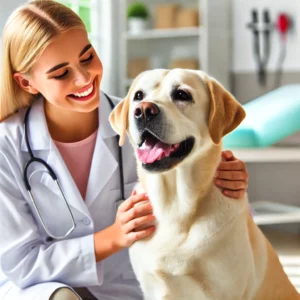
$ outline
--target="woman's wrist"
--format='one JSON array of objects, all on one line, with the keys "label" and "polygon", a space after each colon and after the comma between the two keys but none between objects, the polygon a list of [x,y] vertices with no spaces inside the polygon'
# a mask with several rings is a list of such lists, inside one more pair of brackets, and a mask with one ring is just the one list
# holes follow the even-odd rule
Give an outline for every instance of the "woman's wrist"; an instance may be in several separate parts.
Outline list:
[{"label": "woman's wrist", "polygon": [[105,229],[97,232],[94,235],[94,242],[95,252],[96,262],[98,262],[114,254],[123,249],[116,241],[117,234],[115,228],[114,224]]}]

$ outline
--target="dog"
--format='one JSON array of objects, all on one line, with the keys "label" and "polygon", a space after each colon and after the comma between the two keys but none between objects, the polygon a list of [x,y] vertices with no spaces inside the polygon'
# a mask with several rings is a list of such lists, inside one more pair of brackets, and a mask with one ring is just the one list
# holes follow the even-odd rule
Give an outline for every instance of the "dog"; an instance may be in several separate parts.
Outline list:
[{"label": "dog", "polygon": [[156,229],[153,235],[134,243],[129,250],[131,263],[146,300],[253,300],[294,300],[300,297],[285,273],[273,248],[253,220],[249,211],[247,196],[240,200],[228,198],[214,185],[213,180],[216,169],[221,159],[222,137],[237,127],[245,117],[245,112],[240,104],[219,82],[202,71],[178,69],[169,70],[157,69],[141,73],[133,82],[126,97],[115,107],[109,118],[112,127],[120,136],[120,146],[124,143],[127,134],[135,150],[140,189],[148,192],[156,220]]}]

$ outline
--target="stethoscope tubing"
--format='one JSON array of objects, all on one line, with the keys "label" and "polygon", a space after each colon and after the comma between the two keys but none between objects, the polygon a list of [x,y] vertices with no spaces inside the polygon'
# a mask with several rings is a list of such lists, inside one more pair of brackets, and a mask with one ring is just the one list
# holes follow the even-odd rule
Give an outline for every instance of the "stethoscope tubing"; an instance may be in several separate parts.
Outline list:
[{"label": "stethoscope tubing", "polygon": [[[25,164],[23,172],[23,178],[26,189],[29,195],[31,201],[36,211],[38,218],[47,234],[53,239],[58,240],[62,240],[69,236],[73,232],[76,227],[75,220],[70,207],[66,198],[64,194],[58,179],[53,169],[42,159],[34,156],[30,145],[29,138],[28,126],[29,122],[29,116],[32,106],[29,106],[25,114],[24,121],[24,132],[26,145],[29,153],[30,157],[29,161]],[[44,220],[39,209],[31,190],[31,186],[28,179],[28,172],[29,166],[34,163],[40,163],[46,168],[48,173],[56,184],[64,200],[67,207],[72,224],[71,228],[64,234],[59,236],[56,236],[51,233]],[[125,201],[124,181],[123,168],[122,150],[119,144],[119,138],[118,134],[116,138],[118,149],[118,158],[120,178],[120,182],[121,200],[117,202]],[[104,94],[108,101],[112,110],[113,110],[115,106],[112,100],[108,95]]]}]

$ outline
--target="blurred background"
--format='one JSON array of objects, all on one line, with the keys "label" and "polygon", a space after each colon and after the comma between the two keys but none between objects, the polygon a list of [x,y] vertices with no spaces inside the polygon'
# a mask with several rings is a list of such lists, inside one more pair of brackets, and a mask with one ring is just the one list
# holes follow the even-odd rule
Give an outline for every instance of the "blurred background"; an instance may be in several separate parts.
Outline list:
[{"label": "blurred background", "polygon": [[[142,71],[155,68],[178,68],[201,69],[213,76],[227,88],[245,108],[248,116],[237,130],[225,137],[224,148],[232,150],[236,157],[246,162],[249,175],[248,195],[254,219],[269,236],[281,255],[281,259],[295,284],[300,288],[300,21],[300,0],[294,0],[147,0],[142,1],[128,0],[59,0],[80,15],[85,23],[91,40],[104,65],[104,73],[102,89],[109,94],[124,97],[133,78]],[[0,26],[1,32],[8,16],[16,7],[27,1],[21,0],[0,1]],[[273,236],[273,229],[277,229],[279,233]]]}]

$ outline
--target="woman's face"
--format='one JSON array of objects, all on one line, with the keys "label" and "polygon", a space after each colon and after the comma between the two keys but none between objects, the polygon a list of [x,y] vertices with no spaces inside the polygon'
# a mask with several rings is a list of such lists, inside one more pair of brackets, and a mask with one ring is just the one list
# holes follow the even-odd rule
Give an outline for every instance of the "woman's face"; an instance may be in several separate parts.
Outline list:
[{"label": "woman's face", "polygon": [[49,45],[38,59],[33,68],[29,80],[29,84],[33,90],[31,91],[41,93],[49,103],[57,108],[79,112],[90,112],[98,107],[99,103],[99,88],[102,77],[103,68],[101,62],[89,41],[85,30],[77,29],[73,29],[62,34]]}]

